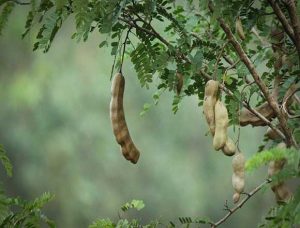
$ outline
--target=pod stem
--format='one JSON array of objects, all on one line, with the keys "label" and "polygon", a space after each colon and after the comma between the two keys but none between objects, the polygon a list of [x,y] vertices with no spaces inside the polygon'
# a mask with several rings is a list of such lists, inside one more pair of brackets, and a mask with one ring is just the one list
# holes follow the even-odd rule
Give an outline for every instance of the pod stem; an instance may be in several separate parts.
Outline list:
[{"label": "pod stem", "polygon": [[122,54],[120,67],[119,72],[120,73],[122,74],[122,70],[124,59],[125,54],[126,50],[126,47],[127,41],[129,38],[129,34],[132,28],[132,27],[131,25],[127,31],[123,44],[123,49]]}]

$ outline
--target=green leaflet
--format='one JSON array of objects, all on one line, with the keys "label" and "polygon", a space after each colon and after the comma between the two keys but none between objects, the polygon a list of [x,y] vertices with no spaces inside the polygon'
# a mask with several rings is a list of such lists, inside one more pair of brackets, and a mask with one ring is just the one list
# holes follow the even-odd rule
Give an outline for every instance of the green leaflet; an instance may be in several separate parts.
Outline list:
[{"label": "green leaflet", "polygon": [[2,145],[0,143],[0,159],[2,163],[2,164],[4,167],[8,176],[11,177],[13,173],[13,167]]},{"label": "green leaflet", "polygon": [[[268,149],[270,150],[265,150],[259,153],[257,153],[248,160],[247,161],[245,167],[247,171],[252,171],[266,164],[271,161],[276,160],[280,160],[284,158],[288,159],[289,160],[295,160],[293,159],[297,151],[293,149],[281,149],[274,147],[276,148]],[[288,158],[293,158],[291,159]]]},{"label": "green leaflet", "polygon": [[[9,16],[12,12],[14,7],[15,7],[15,4],[12,2],[7,2],[3,8],[0,14],[0,35],[2,34],[2,30],[3,30],[7,22]],[[0,2],[0,7],[2,4],[2,2]]]}]

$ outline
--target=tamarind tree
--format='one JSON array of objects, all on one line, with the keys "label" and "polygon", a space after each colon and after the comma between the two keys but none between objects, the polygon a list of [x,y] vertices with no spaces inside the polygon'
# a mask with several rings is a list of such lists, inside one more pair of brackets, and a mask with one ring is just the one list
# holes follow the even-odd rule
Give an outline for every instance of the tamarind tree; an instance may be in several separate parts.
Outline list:
[{"label": "tamarind tree", "polygon": [[[36,32],[36,41],[32,50],[40,50],[46,53],[50,48],[65,21],[69,18],[75,21],[76,29],[71,38],[77,41],[87,41],[91,33],[101,33],[99,48],[110,48],[114,59],[110,76],[120,72],[129,84],[131,79],[122,70],[123,64],[133,64],[141,87],[147,89],[151,84],[158,89],[153,98],[156,105],[162,93],[167,92],[173,95],[172,111],[176,113],[182,100],[194,96],[198,97],[200,106],[208,107],[204,110],[209,127],[203,131],[211,131],[212,136],[218,135],[217,150],[227,147],[225,155],[232,155],[239,150],[239,134],[243,127],[249,125],[256,127],[268,127],[263,143],[245,164],[243,157],[242,167],[234,160],[234,174],[239,178],[244,178],[241,172],[254,170],[263,165],[269,164],[268,177],[249,192],[243,192],[243,188],[234,187],[236,192],[242,195],[234,195],[234,201],[238,203],[232,209],[225,205],[226,214],[217,221],[180,218],[180,223],[189,225],[193,223],[206,224],[215,227],[219,226],[243,206],[253,196],[264,187],[271,187],[279,204],[271,208],[262,227],[291,227],[300,223],[300,184],[296,185],[296,190],[290,191],[284,182],[290,179],[299,180],[300,174],[299,146],[300,140],[300,99],[297,93],[300,91],[300,4],[293,0],[202,0],[196,1],[160,0],[24,0],[0,0],[1,13],[0,20],[0,33],[4,31],[10,14],[16,6],[28,11],[23,38],[31,31]],[[218,125],[217,116],[225,116],[216,112],[215,103],[221,101],[225,104],[227,122]],[[90,227],[114,227],[118,225],[108,220],[98,220]],[[234,129],[235,135],[228,139],[228,145],[224,143],[227,139],[222,132],[227,132],[228,123]],[[218,83],[217,90],[208,92],[205,86],[210,79]],[[139,227],[138,221],[125,221],[117,223],[130,227]],[[121,135],[117,140],[122,147],[123,139]],[[148,227],[156,227],[158,223],[151,223]],[[136,207],[132,203],[125,210]],[[138,155],[130,160],[137,161]],[[143,157],[143,149],[139,148],[141,155]],[[121,122],[126,124],[124,115]],[[117,123],[113,122],[114,127],[118,128]],[[172,221],[168,226],[174,226]],[[114,133],[119,130],[114,128]],[[116,120],[121,118],[117,115]]]}]

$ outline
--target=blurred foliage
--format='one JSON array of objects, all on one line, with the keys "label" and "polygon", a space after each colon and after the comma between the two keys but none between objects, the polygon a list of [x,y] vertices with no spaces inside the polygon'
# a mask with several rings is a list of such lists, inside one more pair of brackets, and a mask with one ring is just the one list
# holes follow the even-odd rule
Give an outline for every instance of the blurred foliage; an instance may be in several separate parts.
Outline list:
[{"label": "blurred foliage", "polygon": [[[146,1],[133,8],[129,1],[55,1],[30,1],[33,5],[27,6],[27,20],[24,26],[25,13],[19,8],[13,11],[6,28],[2,30],[7,18],[3,13],[0,24],[3,35],[0,39],[0,61],[1,65],[0,80],[0,141],[5,147],[14,165],[15,176],[10,180],[3,178],[9,193],[27,198],[49,191],[57,197],[46,206],[46,211],[59,227],[84,227],[96,220],[91,226],[95,227],[104,223],[110,225],[119,219],[117,212],[119,205],[136,198],[143,199],[147,207],[139,213],[129,211],[120,221],[124,223],[149,223],[156,218],[165,224],[178,218],[181,224],[189,223],[191,219],[206,216],[214,220],[224,215],[223,206],[225,199],[231,198],[231,161],[218,152],[212,152],[212,138],[205,138],[208,129],[202,118],[202,110],[197,106],[202,104],[205,80],[196,73],[200,68],[206,68],[209,74],[217,73],[219,81],[223,80],[236,98],[247,96],[250,100],[258,90],[249,88],[242,95],[239,90],[247,71],[242,63],[236,65],[236,72],[227,75],[224,63],[220,62],[215,71],[216,57],[224,44],[224,36],[219,32],[214,16],[212,26],[205,19],[207,14],[193,14],[205,1],[189,11],[180,6],[173,7],[173,1]],[[134,167],[122,159],[111,130],[108,111],[110,95],[110,73],[113,62],[113,71],[121,67],[122,41],[127,27],[117,21],[122,12],[135,14],[143,14],[147,20],[163,21],[160,32],[169,38],[170,45],[162,45],[148,35],[137,30],[135,36],[128,43],[123,71],[128,79],[125,95],[125,106],[127,121],[134,139],[142,150],[142,155],[138,165]],[[274,203],[269,195],[258,194],[242,210],[237,212],[224,227],[253,227]],[[252,6],[248,12],[244,11],[252,1],[230,1],[223,13],[225,18],[230,22],[240,13],[245,27],[250,29],[255,21],[259,30],[266,34],[273,28],[260,17]],[[270,142],[262,140],[263,129],[254,129],[247,127],[238,132],[235,127],[230,133],[234,139],[239,138],[240,148],[249,158],[260,143],[270,147]],[[268,74],[270,69],[261,68],[264,59],[270,58],[270,49],[243,45],[265,76],[264,80],[269,86],[275,74]],[[166,96],[163,91],[174,91],[176,69],[185,74],[183,95]],[[260,169],[254,175],[248,174],[246,192],[266,177],[266,170]],[[241,103],[225,98],[232,123],[236,124],[235,116]],[[192,65],[183,64],[178,56],[178,50],[192,61]],[[209,39],[203,41],[189,35],[194,31]],[[225,48],[232,59],[238,58],[230,48]],[[32,46],[47,53],[31,53]],[[90,39],[88,43],[73,43],[71,37],[77,41]],[[95,50],[96,46],[105,47],[110,45],[111,49]],[[289,85],[296,79],[292,70]],[[137,73],[127,63],[130,58]],[[109,37],[92,32],[97,29]],[[251,15],[253,20],[245,21],[246,15]],[[260,10],[266,11],[265,4],[260,4]],[[217,8],[215,17],[222,13]],[[144,28],[149,29],[147,23],[143,23]],[[200,223],[206,220],[191,220]],[[19,38],[23,32],[23,43]],[[150,110],[151,102],[156,106]],[[100,217],[111,219],[95,220]],[[261,165],[256,159],[256,167]],[[152,95],[153,101],[148,100]]]},{"label": "blurred foliage", "polygon": [[[47,224],[50,227],[55,227],[53,221],[48,218],[43,214],[41,210],[44,205],[50,201],[53,197],[51,194],[47,193],[42,194],[39,198],[37,198],[32,201],[25,201],[18,197],[14,198],[7,197],[1,186],[0,191],[0,226],[5,228],[22,227],[41,227],[43,223]],[[2,145],[0,145],[1,160],[4,167],[9,177],[13,176],[12,175],[12,165],[4,150]]]}]

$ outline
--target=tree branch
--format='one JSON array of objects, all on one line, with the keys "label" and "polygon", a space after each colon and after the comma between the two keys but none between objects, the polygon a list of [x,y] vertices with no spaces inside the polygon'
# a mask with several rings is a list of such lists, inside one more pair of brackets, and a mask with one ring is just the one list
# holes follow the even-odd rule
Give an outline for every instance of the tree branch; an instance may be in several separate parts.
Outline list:
[{"label": "tree branch", "polygon": [[32,3],[28,2],[21,2],[17,0],[6,0],[8,1],[4,1],[3,3],[8,2],[13,2],[19,5],[29,5]]},{"label": "tree branch", "polygon": [[[134,21],[126,19],[122,17],[119,17],[120,20],[126,23],[131,26],[157,38],[158,39],[167,46],[171,45],[164,39],[155,31],[153,27],[152,28],[151,26],[152,30],[149,30],[139,26]],[[277,128],[267,119],[261,114],[254,109],[245,101],[237,101],[242,102],[243,106],[263,121],[273,130],[277,132],[281,137],[284,141],[286,139],[285,135]],[[223,85],[220,85],[220,87],[223,91],[229,95],[234,98],[234,94]],[[202,75],[209,80],[212,79],[207,73],[202,70],[200,70],[200,74]],[[179,57],[183,58],[186,62],[191,63],[191,61],[185,56],[181,54],[180,53]],[[226,58],[230,61],[230,63],[234,64],[230,59]]]},{"label": "tree branch", "polygon": [[300,22],[298,17],[297,14],[295,2],[294,0],[288,0],[284,3],[286,3],[287,8],[290,18],[294,33],[295,42],[294,42],[298,53],[299,63],[300,61]]},{"label": "tree branch", "polygon": [[220,225],[225,222],[228,218],[238,210],[254,195],[259,191],[266,185],[272,182],[272,179],[266,179],[266,180],[251,191],[250,193],[246,194],[246,197],[238,204],[234,207],[230,209],[228,209],[228,213],[222,218],[216,222],[215,223],[211,223],[211,227],[214,228]]},{"label": "tree branch", "polygon": [[[237,101],[242,103],[242,105],[252,113],[263,121],[273,130],[278,133],[279,136],[284,140],[285,140],[285,135],[275,126],[266,118],[260,113],[256,110],[251,107],[248,102],[247,102],[243,100],[238,100],[237,98]],[[222,84],[220,84],[219,87],[226,93],[232,97],[235,98],[234,94],[227,88]],[[207,73],[202,70],[200,70],[199,73],[209,80],[212,79]]]},{"label": "tree branch", "polygon": [[[281,111],[277,102],[274,98],[270,93],[268,88],[262,80],[257,71],[254,65],[249,58],[245,52],[240,44],[234,36],[230,28],[225,22],[222,18],[217,19],[221,27],[225,33],[228,40],[231,43],[241,60],[245,65],[247,67],[255,82],[258,86],[262,92],[267,101],[270,106],[274,111],[279,121],[280,126],[285,136],[285,141],[288,147],[292,145],[298,148],[296,141],[295,141],[291,132],[287,125],[287,120]],[[213,6],[211,0],[209,3],[209,8],[212,13],[213,11]]]},{"label": "tree branch", "polygon": [[276,15],[278,19],[281,23],[283,27],[283,28],[288,35],[290,37],[294,44],[295,44],[295,39],[294,32],[287,19],[282,11],[278,5],[275,0],[268,0],[269,3],[273,9],[273,10]]}]

